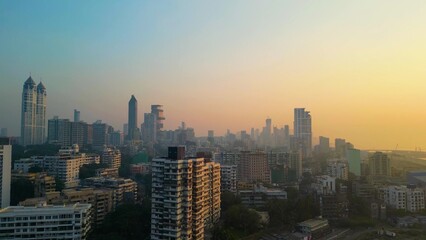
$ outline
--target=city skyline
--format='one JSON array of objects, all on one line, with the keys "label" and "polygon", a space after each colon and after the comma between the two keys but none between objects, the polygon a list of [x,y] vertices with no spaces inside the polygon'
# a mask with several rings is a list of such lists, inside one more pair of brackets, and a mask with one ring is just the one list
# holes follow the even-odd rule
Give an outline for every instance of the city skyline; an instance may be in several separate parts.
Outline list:
[{"label": "city skyline", "polygon": [[[394,149],[397,144],[402,149],[425,148],[422,137],[426,135],[426,114],[421,111],[425,73],[423,69],[426,53],[423,43],[426,39],[422,24],[426,19],[422,13],[425,3],[418,1],[399,3],[395,1],[379,1],[366,3],[311,3],[316,10],[307,10],[303,3],[290,2],[247,4],[236,2],[227,4],[191,3],[158,4],[130,2],[124,12],[112,11],[116,5],[110,1],[100,5],[96,3],[85,3],[82,11],[81,2],[59,3],[45,1],[50,4],[34,3],[19,4],[10,2],[0,2],[0,35],[5,36],[1,40],[0,75],[2,100],[0,122],[0,127],[7,127],[10,135],[19,136],[20,102],[22,84],[30,71],[36,83],[42,80],[49,92],[46,119],[56,116],[72,119],[73,109],[80,109],[82,120],[91,123],[99,118],[119,129],[127,120],[127,100],[132,93],[142,103],[138,110],[138,119],[143,119],[143,113],[149,112],[151,104],[162,104],[167,114],[164,129],[175,129],[182,120],[195,129],[198,136],[206,136],[208,130],[213,129],[216,135],[222,135],[230,128],[233,132],[262,127],[266,118],[271,117],[273,126],[292,125],[293,108],[304,107],[314,115],[312,130],[313,137],[345,138],[361,149]],[[76,21],[75,13],[82,18]]]}]

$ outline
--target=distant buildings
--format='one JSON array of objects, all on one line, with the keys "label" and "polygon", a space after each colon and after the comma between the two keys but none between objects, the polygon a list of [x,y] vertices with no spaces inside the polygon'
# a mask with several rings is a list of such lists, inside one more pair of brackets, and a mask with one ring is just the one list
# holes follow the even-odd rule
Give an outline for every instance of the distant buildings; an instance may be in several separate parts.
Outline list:
[{"label": "distant buildings", "polygon": [[389,187],[380,188],[379,193],[379,198],[381,199],[388,205],[395,209],[401,209],[405,210],[409,212],[417,212],[421,210],[425,209],[425,194],[423,189],[417,188],[412,188],[404,186],[387,186]]},{"label": "distant buildings", "polygon": [[138,105],[138,103],[134,95],[132,95],[130,101],[129,99],[128,108],[128,130],[127,137],[128,135],[128,140],[132,141],[135,140],[139,140],[139,131],[137,127]]},{"label": "distant buildings", "polygon": [[0,138],[0,208],[4,208],[9,206],[10,204],[11,179],[12,152],[12,147],[9,142],[9,139],[5,138]]},{"label": "distant buildings", "polygon": [[48,119],[48,143],[58,145],[62,147],[68,147],[76,144],[83,149],[86,148],[93,143],[93,126],[82,121],[72,122],[68,119],[60,119],[56,116],[52,119]]},{"label": "distant buildings", "polygon": [[17,206],[9,207],[0,210],[0,224],[1,228],[0,235],[0,239],[67,239],[71,240],[78,239],[87,239],[88,236],[91,230],[92,220],[92,209],[90,204],[79,204],[77,203],[73,205],[54,206],[48,205],[41,205],[30,207]]},{"label": "distant buildings", "polygon": [[385,154],[381,152],[376,152],[369,157],[369,170],[370,176],[391,176],[391,165],[390,158]]},{"label": "distant buildings", "polygon": [[361,176],[361,154],[360,150],[356,149],[348,149],[346,153],[346,158],[348,162],[349,168],[349,172],[350,172],[356,176],[358,177]]},{"label": "distant buildings", "polygon": [[330,147],[329,138],[322,136],[320,136],[319,139],[319,151],[322,153],[329,153],[330,151]]},{"label": "distant buildings", "polygon": [[80,122],[80,111],[79,111],[76,109],[74,109],[74,122]]},{"label": "distant buildings", "polygon": [[40,144],[44,144],[46,140],[45,131],[46,133],[46,89],[41,82],[37,85],[30,76],[25,82],[23,88],[22,98],[21,125],[21,142],[23,146],[29,145]]},{"label": "distant buildings", "polygon": [[269,183],[271,182],[270,170],[266,153],[262,152],[258,152],[242,151],[239,158],[239,162],[237,165],[237,177],[238,181],[250,183],[258,182]]},{"label": "distant buildings", "polygon": [[346,163],[338,162],[334,162],[336,163],[329,163],[327,166],[327,173],[329,176],[337,178],[337,179],[348,180],[348,167]]},{"label": "distant buildings", "polygon": [[275,200],[286,200],[287,198],[287,192],[284,191],[279,189],[273,189],[265,187],[261,185],[254,185],[253,189],[247,190],[240,190],[239,189],[238,194],[241,199],[241,203],[246,206],[249,207],[260,208],[264,208],[266,205],[268,201]]},{"label": "distant buildings", "polygon": [[295,137],[297,150],[301,150],[302,152],[303,157],[307,157],[311,156],[312,146],[312,128],[311,117],[310,112],[306,111],[305,112],[305,108],[295,108],[294,111],[294,137]]},{"label": "distant buildings", "polygon": [[157,158],[152,160],[152,207],[151,230],[151,239],[195,239],[199,240],[204,239],[204,228],[210,226],[218,220],[220,216],[220,165],[213,162],[207,162],[202,158],[185,158],[185,151],[184,147],[169,147],[169,153],[167,158]]}]

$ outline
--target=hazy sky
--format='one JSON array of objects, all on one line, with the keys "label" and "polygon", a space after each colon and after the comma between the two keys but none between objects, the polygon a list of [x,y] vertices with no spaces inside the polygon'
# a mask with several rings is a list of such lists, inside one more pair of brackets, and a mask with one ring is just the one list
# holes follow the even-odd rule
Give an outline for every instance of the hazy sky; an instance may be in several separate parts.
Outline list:
[{"label": "hazy sky", "polygon": [[19,135],[22,85],[31,71],[34,81],[42,80],[48,91],[48,118],[57,115],[62,118],[72,118],[73,108],[80,109],[82,120],[89,122],[100,119],[120,129],[127,120],[127,103],[133,93],[139,101],[139,125],[151,104],[163,104],[166,116],[165,129],[175,129],[182,120],[196,129],[196,135],[207,135],[207,129],[214,129],[217,135],[223,134],[228,128],[234,131],[263,126],[266,117],[271,117],[274,125],[293,124],[293,107],[304,107],[311,111],[313,119],[313,135],[345,138],[360,148],[399,148],[412,149],[416,146],[426,148],[426,1],[389,1],[209,1],[8,1],[0,0],[0,127],[7,127],[10,134]]}]

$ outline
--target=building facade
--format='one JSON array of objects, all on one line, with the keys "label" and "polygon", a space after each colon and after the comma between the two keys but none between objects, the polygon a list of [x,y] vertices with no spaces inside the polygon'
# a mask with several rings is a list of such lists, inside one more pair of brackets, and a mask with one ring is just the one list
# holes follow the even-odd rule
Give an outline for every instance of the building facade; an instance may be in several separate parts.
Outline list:
[{"label": "building facade", "polygon": [[184,147],[170,147],[168,157],[153,159],[152,166],[152,202],[151,225],[151,239],[204,239],[204,229],[210,226],[220,218],[220,164],[212,162],[207,162],[202,158],[194,158],[184,159],[185,151]]},{"label": "building facade", "polygon": [[0,208],[4,208],[9,206],[10,204],[11,179],[12,152],[12,147],[9,143],[9,139],[5,138],[0,138]]},{"label": "building facade", "polygon": [[67,239],[71,240],[80,239],[87,239],[88,236],[91,230],[92,220],[92,212],[90,204],[77,204],[71,205],[60,206],[44,205],[40,205],[35,207],[13,206],[0,210],[0,239]]},{"label": "building facade", "polygon": [[311,116],[309,111],[305,111],[305,108],[295,108],[294,111],[294,136],[296,140],[298,149],[294,149],[296,150],[300,150],[302,151],[302,155],[303,157],[307,157],[311,156],[312,146],[312,127]]},{"label": "building facade", "polygon": [[237,168],[237,180],[239,181],[251,183],[254,182],[259,182],[270,183],[271,181],[270,170],[268,162],[267,154],[263,152],[254,152],[244,151],[240,153],[239,162]]}]

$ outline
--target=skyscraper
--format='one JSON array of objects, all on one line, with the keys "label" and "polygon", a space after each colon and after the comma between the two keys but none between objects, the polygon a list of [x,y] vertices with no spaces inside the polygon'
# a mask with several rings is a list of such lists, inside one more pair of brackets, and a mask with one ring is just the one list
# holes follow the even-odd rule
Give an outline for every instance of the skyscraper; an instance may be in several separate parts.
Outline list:
[{"label": "skyscraper", "polygon": [[156,124],[157,132],[161,131],[164,126],[163,122],[165,119],[164,114],[164,110],[161,108],[164,106],[160,105],[151,105],[151,113],[155,115],[156,119]]},{"label": "skyscraper", "polygon": [[137,101],[133,94],[128,104],[128,140],[137,140],[138,138],[137,118],[138,110]]},{"label": "skyscraper", "polygon": [[30,76],[25,82],[23,88],[22,98],[21,119],[21,142],[24,146],[29,145],[37,144],[41,144],[45,143],[46,139],[46,134],[45,136],[46,128],[46,89],[41,82],[37,85]]},{"label": "skyscraper", "polygon": [[74,122],[80,122],[80,111],[79,111],[76,109],[74,109]]},{"label": "skyscraper", "polygon": [[311,155],[312,147],[312,133],[311,116],[309,111],[305,111],[305,108],[295,108],[294,111],[294,136],[296,139],[299,149],[296,150],[302,150],[302,153],[303,157],[307,157]]},{"label": "skyscraper", "polygon": [[11,179],[12,152],[12,146],[11,146],[8,138],[0,138],[0,208],[4,208],[9,206],[10,204]]},{"label": "skyscraper", "polygon": [[319,151],[322,153],[329,153],[330,149],[329,140],[329,138],[322,136],[320,136],[319,139]]}]

